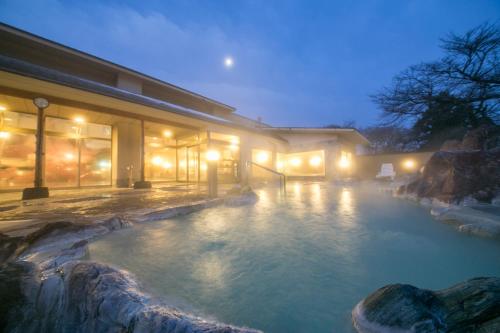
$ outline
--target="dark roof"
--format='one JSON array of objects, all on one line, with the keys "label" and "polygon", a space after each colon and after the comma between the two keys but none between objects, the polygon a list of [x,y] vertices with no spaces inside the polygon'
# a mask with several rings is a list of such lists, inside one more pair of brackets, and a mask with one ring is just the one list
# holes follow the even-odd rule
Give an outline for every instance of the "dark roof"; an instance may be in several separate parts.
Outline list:
[{"label": "dark roof", "polygon": [[79,61],[85,62],[85,65],[79,67],[91,71],[90,67],[94,66],[94,72],[113,71],[114,74],[121,73],[131,76],[144,82],[155,86],[156,90],[160,89],[174,99],[167,101],[181,106],[188,107],[206,113],[214,113],[214,111],[225,113],[235,112],[235,108],[196,93],[187,90],[172,84],[123,66],[76,49],[0,22],[0,53],[9,56],[43,66],[59,70],[68,74],[78,74],[70,72],[76,68],[72,67],[62,68],[65,59],[70,58],[69,62],[73,63]]}]

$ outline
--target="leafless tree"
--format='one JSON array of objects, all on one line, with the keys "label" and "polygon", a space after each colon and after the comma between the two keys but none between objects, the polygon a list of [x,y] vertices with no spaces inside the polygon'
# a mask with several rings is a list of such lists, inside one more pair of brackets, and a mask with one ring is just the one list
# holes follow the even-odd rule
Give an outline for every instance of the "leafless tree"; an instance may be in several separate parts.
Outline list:
[{"label": "leafless tree", "polygon": [[[407,121],[415,122],[432,108],[435,115],[443,114],[454,108],[467,109],[469,113],[464,121],[470,126],[475,126],[483,122],[500,122],[500,33],[498,25],[486,23],[469,31],[463,35],[450,34],[441,40],[441,47],[446,55],[438,61],[429,63],[423,63],[412,66],[395,77],[391,86],[384,88],[378,93],[372,96],[372,100],[382,109],[386,123],[399,123]],[[440,111],[436,112],[437,107]]]}]

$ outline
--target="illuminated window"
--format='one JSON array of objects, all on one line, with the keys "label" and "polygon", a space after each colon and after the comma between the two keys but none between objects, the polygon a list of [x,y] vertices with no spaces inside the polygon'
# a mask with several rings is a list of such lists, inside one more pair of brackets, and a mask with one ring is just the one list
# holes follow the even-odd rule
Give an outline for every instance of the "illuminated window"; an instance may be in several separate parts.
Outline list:
[{"label": "illuminated window", "polygon": [[0,189],[7,188],[18,188],[29,187],[33,185],[35,160],[35,134],[30,134],[18,133],[4,130],[0,132],[5,134],[0,136]]},{"label": "illuminated window", "polygon": [[285,173],[289,176],[305,177],[310,176],[325,176],[325,171],[324,152],[322,149],[317,151],[311,151],[295,153],[291,153],[286,155],[286,164]]}]

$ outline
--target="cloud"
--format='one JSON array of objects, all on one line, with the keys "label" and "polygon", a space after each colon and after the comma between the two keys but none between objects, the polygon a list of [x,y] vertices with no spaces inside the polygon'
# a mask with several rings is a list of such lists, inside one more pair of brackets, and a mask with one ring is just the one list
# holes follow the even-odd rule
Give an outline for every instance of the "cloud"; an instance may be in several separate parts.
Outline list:
[{"label": "cloud", "polygon": [[[0,0],[0,18],[10,24],[142,72],[202,94],[237,108],[239,113],[254,118],[261,116],[264,120],[277,125],[321,125],[336,121],[344,107],[335,93],[342,85],[336,85],[336,80],[321,73],[317,73],[308,65],[315,60],[298,58],[261,36],[256,36],[243,30],[242,35],[226,33],[217,21],[189,21],[184,17],[175,21],[175,17],[167,17],[167,11],[139,10],[126,5],[95,1],[75,2],[65,2],[56,0],[34,1]],[[229,71],[222,66],[223,57],[230,53],[235,59],[237,65]]]}]

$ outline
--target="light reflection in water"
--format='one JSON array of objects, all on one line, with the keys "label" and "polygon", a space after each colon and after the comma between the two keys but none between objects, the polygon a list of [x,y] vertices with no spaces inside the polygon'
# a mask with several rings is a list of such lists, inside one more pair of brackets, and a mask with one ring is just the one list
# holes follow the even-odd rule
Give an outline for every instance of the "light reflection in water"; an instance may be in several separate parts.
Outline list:
[{"label": "light reflection in water", "polygon": [[229,269],[228,262],[223,259],[214,253],[210,253],[210,254],[203,256],[200,261],[194,262],[194,275],[195,279],[199,280],[206,293],[218,292],[216,291],[225,287],[225,276],[230,275],[230,271]]},{"label": "light reflection in water", "polygon": [[237,207],[219,206],[191,214],[115,232],[90,244],[90,259],[110,263],[131,271],[157,294],[181,299],[202,313],[215,316],[219,320],[238,325],[254,327],[270,333],[291,332],[353,332],[349,313],[360,299],[381,286],[395,282],[410,283],[423,288],[438,289],[478,275],[500,275],[497,255],[500,250],[498,243],[457,233],[448,226],[435,222],[425,209],[380,193],[378,187],[355,185],[343,187],[332,184],[301,183],[290,182],[286,199],[282,199],[277,188],[262,188],[257,191],[261,198],[257,204]]},{"label": "light reflection in water", "polygon": [[354,208],[352,195],[350,189],[343,188],[340,194],[339,203],[338,201],[339,212],[341,216],[348,217],[352,217],[354,213]]}]

